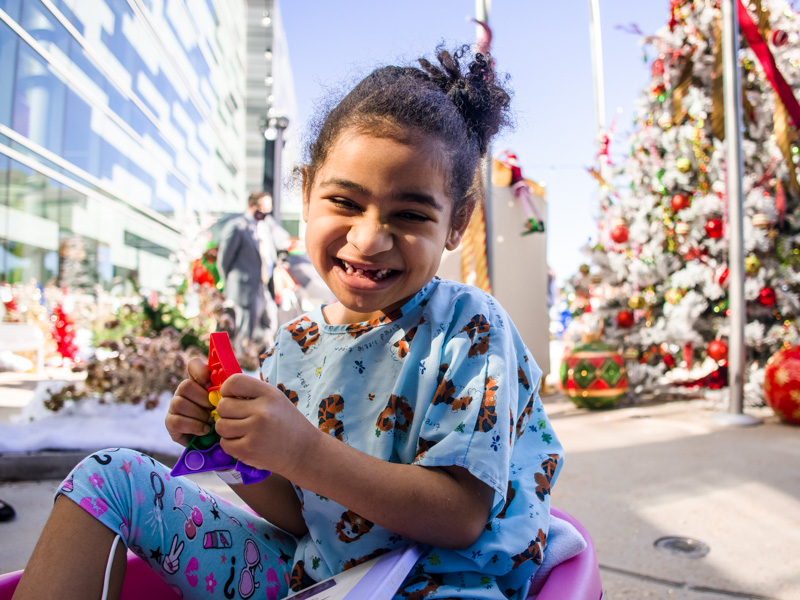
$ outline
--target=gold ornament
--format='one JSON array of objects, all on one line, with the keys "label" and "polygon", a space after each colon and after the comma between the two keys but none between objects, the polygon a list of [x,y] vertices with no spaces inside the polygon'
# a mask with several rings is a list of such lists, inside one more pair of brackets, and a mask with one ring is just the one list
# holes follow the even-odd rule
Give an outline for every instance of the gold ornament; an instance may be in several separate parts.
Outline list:
[{"label": "gold ornament", "polygon": [[629,299],[628,303],[631,308],[635,310],[639,310],[645,308],[646,304],[644,297],[640,295],[636,295]]},{"label": "gold ornament", "polygon": [[665,294],[665,300],[669,303],[674,305],[678,303],[684,297],[686,293],[686,289],[676,288],[672,288],[667,290]]},{"label": "gold ornament", "polygon": [[584,276],[589,274],[590,270],[590,266],[587,264],[581,264],[579,268],[579,272]]},{"label": "gold ornament", "polygon": [[677,169],[682,173],[687,173],[691,168],[691,160],[686,157],[679,157],[676,162]]},{"label": "gold ornament", "polygon": [[760,260],[755,254],[749,254],[745,259],[745,271],[747,275],[754,275],[758,273],[762,265]]}]

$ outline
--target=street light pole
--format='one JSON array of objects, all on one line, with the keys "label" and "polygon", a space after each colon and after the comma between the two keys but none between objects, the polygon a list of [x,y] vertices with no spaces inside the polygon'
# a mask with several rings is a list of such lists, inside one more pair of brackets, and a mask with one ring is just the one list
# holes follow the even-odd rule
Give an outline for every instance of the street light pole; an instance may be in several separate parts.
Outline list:
[{"label": "street light pole", "polygon": [[744,202],[742,186],[743,160],[741,147],[742,141],[742,105],[740,73],[738,57],[739,41],[738,8],[739,0],[721,0],[722,21],[721,42],[723,57],[723,74],[726,153],[727,159],[727,189],[728,209],[730,330],[728,347],[728,377],[730,404],[728,413],[715,415],[715,419],[726,424],[745,426],[761,423],[760,419],[743,413],[743,391],[745,358],[744,328],[746,320],[746,308],[744,294],[743,210]]}]

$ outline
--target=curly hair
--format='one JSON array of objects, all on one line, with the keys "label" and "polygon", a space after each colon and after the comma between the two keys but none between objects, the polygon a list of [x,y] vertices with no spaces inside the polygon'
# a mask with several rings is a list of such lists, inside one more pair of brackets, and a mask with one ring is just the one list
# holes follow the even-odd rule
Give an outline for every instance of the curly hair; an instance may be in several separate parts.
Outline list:
[{"label": "curly hair", "polygon": [[[439,46],[436,55],[439,64],[435,65],[423,57],[418,60],[420,67],[386,66],[375,70],[359,82],[334,108],[317,120],[316,130],[308,147],[306,175],[309,189],[316,173],[325,161],[331,148],[344,130],[352,129],[375,136],[408,140],[408,134],[432,136],[444,143],[449,169],[448,185],[453,204],[452,225],[457,228],[466,225],[482,190],[477,172],[480,161],[487,151],[492,136],[509,121],[508,115],[510,95],[498,80],[490,55],[478,53],[473,56],[468,46],[463,46],[451,53]],[[473,58],[466,68],[462,67],[461,60],[466,54]]]}]

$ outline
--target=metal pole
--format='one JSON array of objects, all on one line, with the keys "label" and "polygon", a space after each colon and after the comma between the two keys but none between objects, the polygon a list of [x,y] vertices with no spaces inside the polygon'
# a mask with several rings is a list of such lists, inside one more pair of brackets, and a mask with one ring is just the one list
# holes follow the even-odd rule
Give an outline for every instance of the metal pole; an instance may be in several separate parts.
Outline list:
[{"label": "metal pole", "polygon": [[715,415],[715,419],[730,425],[754,425],[760,423],[760,419],[743,413],[743,391],[745,359],[744,329],[746,318],[744,291],[743,210],[744,202],[742,186],[743,158],[741,149],[742,137],[742,103],[740,73],[738,61],[739,29],[737,12],[739,0],[721,0],[722,16],[721,42],[723,54],[723,80],[724,94],[725,140],[727,163],[728,232],[729,240],[729,283],[730,331],[728,346],[728,357],[730,408],[727,414]]},{"label": "metal pole", "polygon": [[598,131],[602,131],[605,127],[604,79],[601,30],[599,4],[599,0],[589,0],[590,8],[590,36],[592,53],[593,78],[595,94],[595,108]]},{"label": "metal pole", "polygon": [[273,188],[272,192],[273,200],[273,211],[272,215],[279,225],[282,223],[281,218],[282,167],[283,137],[284,127],[276,126],[276,137],[274,141],[274,152],[273,165],[274,169],[273,178]]},{"label": "metal pole", "polygon": [[[492,284],[493,267],[492,258],[493,227],[492,212],[492,149],[490,144],[487,149],[486,155],[483,162],[484,202],[485,223],[486,233],[485,237],[487,269],[488,273],[489,286],[493,289]],[[491,0],[475,0],[475,8],[476,20],[489,25],[489,13],[491,9]],[[481,36],[485,34],[482,26],[479,23],[476,27],[476,40],[479,40]]]}]

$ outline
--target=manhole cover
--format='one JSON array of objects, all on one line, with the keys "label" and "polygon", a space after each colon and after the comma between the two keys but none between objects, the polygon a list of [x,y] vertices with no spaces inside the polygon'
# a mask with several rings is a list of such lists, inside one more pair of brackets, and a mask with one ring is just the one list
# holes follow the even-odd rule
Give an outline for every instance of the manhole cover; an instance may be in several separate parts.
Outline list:
[{"label": "manhole cover", "polygon": [[655,547],[669,552],[672,554],[682,556],[688,558],[701,558],[707,555],[710,551],[710,547],[705,543],[699,540],[685,537],[671,536],[658,538],[654,543]]}]

